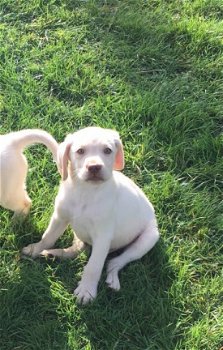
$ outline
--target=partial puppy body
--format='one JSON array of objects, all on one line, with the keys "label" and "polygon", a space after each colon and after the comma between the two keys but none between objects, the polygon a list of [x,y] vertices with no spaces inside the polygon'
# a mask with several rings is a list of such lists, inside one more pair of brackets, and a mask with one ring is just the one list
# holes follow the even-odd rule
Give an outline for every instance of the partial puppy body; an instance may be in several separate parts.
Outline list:
[{"label": "partial puppy body", "polygon": [[[78,131],[72,135],[68,135],[64,142],[59,146],[59,160],[63,180],[56,198],[54,211],[49,225],[40,242],[30,245],[23,249],[23,253],[35,258],[39,255],[50,255],[62,257],[74,257],[83,247],[83,242],[92,245],[91,256],[84,270],[80,283],[74,292],[79,302],[86,303],[95,298],[97,293],[97,287],[106,258],[109,252],[126,247],[120,255],[110,260],[108,264],[106,281],[109,286],[117,291],[120,287],[118,272],[128,263],[140,258],[152,248],[159,238],[159,233],[153,206],[136,184],[117,170],[122,170],[124,166],[124,157],[122,144],[117,132],[101,128],[91,127]],[[56,241],[64,232],[69,223],[72,227],[76,235],[72,246],[65,249],[48,249],[53,247]]]},{"label": "partial puppy body", "polygon": [[15,214],[28,214],[31,204],[31,200],[28,195],[26,189],[25,182],[28,169],[28,166],[26,158],[23,153],[24,148],[35,143],[42,143],[51,151],[56,161],[58,145],[54,138],[50,134],[45,131],[37,129],[28,129],[23,131],[14,132],[4,135],[0,135],[0,205],[15,212]]}]

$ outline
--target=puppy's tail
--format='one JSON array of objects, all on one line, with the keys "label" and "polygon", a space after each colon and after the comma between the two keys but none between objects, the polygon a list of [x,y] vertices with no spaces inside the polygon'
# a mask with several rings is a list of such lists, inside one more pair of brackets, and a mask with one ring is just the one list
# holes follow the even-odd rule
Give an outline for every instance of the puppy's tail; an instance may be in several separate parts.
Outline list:
[{"label": "puppy's tail", "polygon": [[26,147],[36,143],[40,143],[45,145],[52,153],[53,155],[54,161],[57,161],[57,154],[58,144],[54,138],[47,132],[43,130],[39,129],[26,129],[21,131],[13,132],[11,133],[12,137],[11,139],[11,143],[16,149],[20,149],[21,151]]}]

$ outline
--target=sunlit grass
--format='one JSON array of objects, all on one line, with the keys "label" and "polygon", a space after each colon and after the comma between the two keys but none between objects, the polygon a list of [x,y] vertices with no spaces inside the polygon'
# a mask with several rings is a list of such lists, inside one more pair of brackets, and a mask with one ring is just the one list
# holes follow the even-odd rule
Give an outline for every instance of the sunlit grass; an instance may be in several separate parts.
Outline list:
[{"label": "sunlit grass", "polygon": [[[72,293],[79,280],[88,256],[84,253],[74,260],[58,262],[41,259],[20,259],[20,251],[26,244],[37,241],[48,225],[60,179],[50,154],[43,146],[36,146],[26,151],[30,168],[26,186],[34,203],[29,217],[23,222],[11,223],[12,213],[0,208],[0,311],[1,350],[21,349],[96,350],[216,350],[223,346],[223,315],[222,311],[223,293],[222,257],[223,237],[222,193],[223,155],[222,121],[223,67],[223,6],[221,0],[205,1],[163,1],[159,0],[87,1],[0,1],[0,132],[38,127],[49,131],[59,142],[68,134],[84,126],[95,125],[118,129],[125,147],[126,167],[124,172],[141,186],[155,206],[161,233],[161,240],[152,251],[140,260],[127,266],[120,274],[122,289],[117,294],[106,288],[104,273],[99,286],[99,295],[94,303],[85,307],[78,306]],[[71,242],[72,234],[70,228],[57,244],[64,246]]]}]

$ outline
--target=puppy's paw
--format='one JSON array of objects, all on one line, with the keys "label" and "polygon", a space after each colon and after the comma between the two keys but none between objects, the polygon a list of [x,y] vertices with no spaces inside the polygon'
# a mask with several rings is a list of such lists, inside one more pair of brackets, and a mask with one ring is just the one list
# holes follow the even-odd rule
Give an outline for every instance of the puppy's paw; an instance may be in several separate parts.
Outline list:
[{"label": "puppy's paw", "polygon": [[52,258],[58,257],[58,255],[56,253],[56,249],[45,249],[41,251],[40,254],[40,255],[45,257]]},{"label": "puppy's paw", "polygon": [[120,269],[119,261],[119,257],[115,258],[114,258],[109,261],[107,267],[107,277],[106,282],[110,288],[111,288],[117,291],[120,289],[120,284],[119,280],[118,273]]},{"label": "puppy's paw", "polygon": [[84,305],[95,299],[97,294],[97,287],[95,284],[81,281],[76,289],[75,288],[74,294],[77,298],[77,302]]},{"label": "puppy's paw", "polygon": [[37,242],[39,243],[31,244],[30,244],[22,249],[22,254],[25,255],[32,256],[30,257],[35,258],[40,255],[40,254],[43,249],[41,242]]},{"label": "puppy's paw", "polygon": [[56,255],[54,255],[52,251],[51,253],[51,250],[44,250],[40,252],[40,256],[43,257],[45,257],[51,259],[53,259],[58,256]]},{"label": "puppy's paw", "polygon": [[29,212],[31,207],[31,202],[32,204],[31,200],[26,202],[24,207],[21,211],[21,214],[25,216],[28,215]]},{"label": "puppy's paw", "polygon": [[120,290],[120,284],[118,276],[118,272],[115,270],[113,270],[107,274],[107,277],[106,282],[110,288],[111,288],[117,291]]},{"label": "puppy's paw", "polygon": [[30,210],[32,203],[31,199],[28,196],[27,199],[26,199],[21,207],[15,211],[13,216],[13,220],[15,220],[19,217],[22,217],[24,219],[28,214]]}]

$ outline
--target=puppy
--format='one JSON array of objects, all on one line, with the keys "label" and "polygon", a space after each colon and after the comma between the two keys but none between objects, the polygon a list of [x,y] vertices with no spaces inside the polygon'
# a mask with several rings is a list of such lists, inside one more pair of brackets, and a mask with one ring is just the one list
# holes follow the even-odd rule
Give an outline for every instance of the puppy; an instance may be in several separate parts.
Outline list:
[{"label": "puppy", "polygon": [[28,195],[25,188],[25,183],[28,167],[26,158],[22,152],[25,147],[35,143],[42,143],[49,148],[52,153],[56,161],[58,145],[52,136],[43,130],[33,129],[29,129],[16,132],[12,132],[5,135],[0,135],[0,205],[15,212],[15,214],[28,214],[31,204],[31,200]]},{"label": "puppy", "polygon": [[[92,248],[91,256],[85,268],[80,283],[74,292],[79,302],[85,304],[96,297],[97,287],[106,258],[109,252],[126,247],[123,253],[112,259],[108,264],[106,281],[110,287],[116,290],[120,289],[118,273],[126,264],[140,258],[150,250],[159,239],[159,233],[153,207],[144,194],[132,181],[120,172],[124,167],[124,157],[122,144],[117,131],[96,127],[88,127],[66,137],[65,141],[59,146],[59,163],[61,168],[62,180],[55,203],[55,208],[49,225],[40,242],[28,246],[23,249],[23,253],[35,257],[41,254],[62,257],[74,257],[83,247],[83,243],[91,244]],[[69,223],[74,230],[76,237],[72,246],[66,249],[51,249],[58,238],[62,235]]]}]

